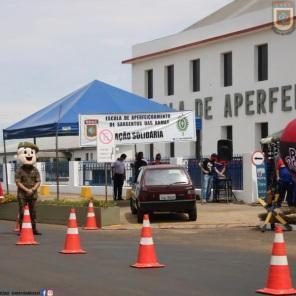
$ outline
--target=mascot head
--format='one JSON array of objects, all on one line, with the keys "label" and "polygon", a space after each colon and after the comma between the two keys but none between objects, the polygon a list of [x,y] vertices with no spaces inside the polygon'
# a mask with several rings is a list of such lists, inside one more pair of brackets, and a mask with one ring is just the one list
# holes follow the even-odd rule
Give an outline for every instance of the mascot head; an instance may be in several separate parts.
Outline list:
[{"label": "mascot head", "polygon": [[284,131],[280,140],[280,153],[283,160],[286,166],[290,171],[292,175],[294,181],[296,181],[296,119],[295,119],[288,123],[288,124],[284,130]]},{"label": "mascot head", "polygon": [[17,156],[18,160],[24,165],[33,165],[36,163],[37,155],[39,149],[35,144],[28,142],[22,142],[18,144]]}]

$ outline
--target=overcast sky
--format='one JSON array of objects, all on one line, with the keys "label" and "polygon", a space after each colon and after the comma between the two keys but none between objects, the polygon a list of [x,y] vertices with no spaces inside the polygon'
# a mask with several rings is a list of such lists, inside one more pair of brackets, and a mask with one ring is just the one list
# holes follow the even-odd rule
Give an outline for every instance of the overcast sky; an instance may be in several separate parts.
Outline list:
[{"label": "overcast sky", "polygon": [[178,32],[230,2],[230,0],[75,0],[0,0],[0,129],[2,142],[2,129],[24,118],[80,87],[96,79],[106,82],[131,92],[131,65],[121,65],[121,61],[131,57],[131,49],[134,44],[148,41]]}]

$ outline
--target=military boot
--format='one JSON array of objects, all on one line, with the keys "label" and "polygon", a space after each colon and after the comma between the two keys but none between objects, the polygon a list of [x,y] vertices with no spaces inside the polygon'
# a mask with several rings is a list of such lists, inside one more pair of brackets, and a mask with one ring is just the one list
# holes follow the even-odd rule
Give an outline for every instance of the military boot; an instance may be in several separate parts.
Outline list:
[{"label": "military boot", "polygon": [[42,233],[37,230],[36,225],[35,223],[32,223],[33,234],[36,235],[42,235]]}]

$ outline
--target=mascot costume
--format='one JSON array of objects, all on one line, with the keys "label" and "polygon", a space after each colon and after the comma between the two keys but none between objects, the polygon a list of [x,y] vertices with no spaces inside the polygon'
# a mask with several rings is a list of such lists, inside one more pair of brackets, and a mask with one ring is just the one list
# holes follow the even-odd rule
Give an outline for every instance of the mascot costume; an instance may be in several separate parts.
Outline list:
[{"label": "mascot costume", "polygon": [[289,170],[291,174],[293,182],[294,182],[294,188],[292,191],[292,198],[291,202],[294,207],[296,203],[296,119],[295,119],[288,123],[288,124],[284,130],[280,140],[280,151],[281,157],[283,160],[286,166]]},{"label": "mascot costume", "polygon": [[25,205],[28,204],[31,218],[33,233],[36,235],[41,235],[41,233],[37,230],[36,225],[36,203],[38,196],[37,191],[40,185],[40,175],[38,170],[33,166],[36,162],[37,156],[39,149],[35,144],[28,142],[23,142],[18,145],[17,157],[22,166],[17,169],[15,176],[15,180],[17,187],[17,197],[19,205],[19,223],[21,228],[23,218]]},{"label": "mascot costume", "polygon": [[284,130],[280,140],[280,153],[283,160],[286,166],[290,171],[294,182],[296,182],[296,119],[295,119],[288,123],[288,124]]}]

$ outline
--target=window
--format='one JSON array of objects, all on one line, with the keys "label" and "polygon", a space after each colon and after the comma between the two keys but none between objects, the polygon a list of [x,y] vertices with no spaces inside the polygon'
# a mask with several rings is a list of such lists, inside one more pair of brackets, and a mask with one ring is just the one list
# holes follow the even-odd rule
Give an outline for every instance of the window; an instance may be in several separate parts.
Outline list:
[{"label": "window", "polygon": [[191,61],[191,69],[192,87],[192,91],[195,92],[200,91],[200,59],[196,59]]},{"label": "window", "polygon": [[226,139],[228,140],[232,140],[233,138],[232,126],[226,126]]},{"label": "window", "polygon": [[201,99],[195,99],[195,116],[200,117],[204,116],[203,115],[203,103]]},{"label": "window", "polygon": [[180,101],[179,104],[179,111],[181,111],[185,110],[184,101]]},{"label": "window", "polygon": [[264,138],[268,137],[268,124],[267,122],[263,122],[262,124],[261,122],[261,138]]},{"label": "window", "polygon": [[89,153],[86,153],[86,161],[90,160],[89,159]]},{"label": "window", "polygon": [[195,150],[196,159],[200,159],[201,155],[201,130],[197,129],[196,130],[196,135]]},{"label": "window", "polygon": [[145,185],[150,186],[154,186],[159,185],[163,186],[175,184],[180,183],[188,184],[189,182],[188,178],[184,170],[185,169],[151,169],[146,171],[145,176],[145,180],[144,178]]},{"label": "window", "polygon": [[148,70],[145,72],[146,88],[146,97],[149,99],[153,98],[153,70]]},{"label": "window", "polygon": [[[170,157],[174,157],[175,155],[175,146],[174,142],[169,143],[170,147],[169,145]],[[169,107],[172,108],[173,108],[173,103],[169,103]]]},{"label": "window", "polygon": [[173,95],[174,95],[174,65],[171,65],[166,67],[167,86],[167,94],[168,96]]},{"label": "window", "polygon": [[151,150],[149,152],[150,156],[150,160],[151,162],[154,158],[154,145],[152,142],[149,146],[149,150]]},{"label": "window", "polygon": [[223,84],[225,87],[233,85],[232,84],[232,52],[227,53],[223,54],[223,78],[224,82]]},{"label": "window", "polygon": [[268,137],[269,132],[268,129],[268,122],[257,122],[259,123],[255,123],[255,145],[256,149],[262,149],[261,143],[260,142],[262,138],[264,138]]},{"label": "window", "polygon": [[224,139],[231,140],[232,142],[233,138],[233,129],[231,125],[227,126],[222,126],[221,138]]},{"label": "window", "polygon": [[257,56],[258,74],[258,81],[263,81],[268,79],[268,44],[264,44],[264,45],[257,46]]},{"label": "window", "polygon": [[175,157],[175,144],[176,143],[172,142],[170,144],[170,157]]}]

